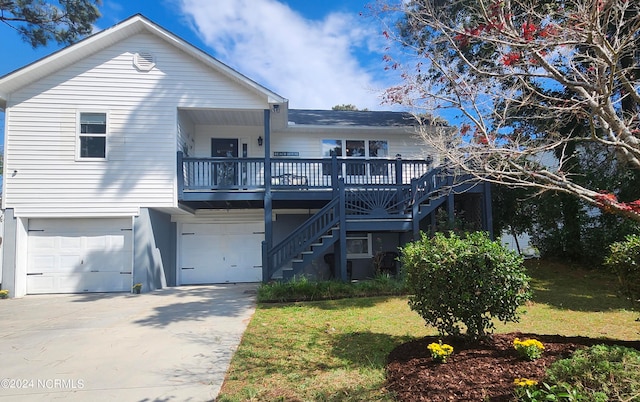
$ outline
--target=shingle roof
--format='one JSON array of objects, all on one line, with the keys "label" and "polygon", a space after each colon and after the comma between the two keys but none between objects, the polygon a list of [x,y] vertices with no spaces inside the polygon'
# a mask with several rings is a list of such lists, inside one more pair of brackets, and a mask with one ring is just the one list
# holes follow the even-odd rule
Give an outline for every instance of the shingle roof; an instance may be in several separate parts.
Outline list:
[{"label": "shingle roof", "polygon": [[412,114],[404,112],[380,111],[353,111],[331,110],[314,110],[290,109],[288,112],[288,118],[289,122],[297,125],[322,125],[345,126],[375,126],[379,127],[400,126],[414,126],[418,124]]}]

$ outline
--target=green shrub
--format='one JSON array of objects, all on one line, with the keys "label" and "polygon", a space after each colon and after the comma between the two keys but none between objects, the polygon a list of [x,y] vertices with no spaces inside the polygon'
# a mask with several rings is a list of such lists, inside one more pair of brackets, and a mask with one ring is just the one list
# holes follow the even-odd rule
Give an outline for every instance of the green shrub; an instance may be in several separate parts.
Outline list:
[{"label": "green shrub", "polygon": [[597,345],[590,348],[576,351],[570,358],[557,361],[552,364],[547,371],[546,378],[549,382],[557,384],[567,384],[585,397],[586,401],[640,401],[640,352],[634,349],[618,346]]},{"label": "green shrub", "polygon": [[497,242],[491,241],[486,233],[476,232],[461,238],[451,232],[448,236],[438,233],[432,238],[422,235],[421,239],[408,244],[402,249],[401,260],[406,276],[410,308],[420,314],[427,323],[435,327],[443,335],[462,335],[461,324],[466,327],[466,335],[475,339],[483,337],[495,327],[491,319],[496,318],[503,322],[518,322],[517,307],[531,297],[522,258],[515,253],[507,250]]},{"label": "green shrub", "polygon": [[263,284],[258,288],[257,295],[258,302],[277,302],[308,301],[360,297],[367,297],[397,295],[406,295],[406,290],[403,281],[386,275],[379,275],[371,279],[350,283],[335,280],[323,281],[311,280],[304,276],[297,277],[287,282],[274,282]]},{"label": "green shrub", "polygon": [[640,301],[640,236],[636,235],[630,235],[626,237],[625,241],[613,243],[610,247],[610,253],[605,261],[605,265],[617,276],[620,287],[620,291],[624,296],[630,298],[633,303]]},{"label": "green shrub", "polygon": [[[532,402],[555,401],[567,402],[586,401],[588,400],[576,390],[566,384],[554,385],[550,385],[546,383],[539,384],[535,381],[526,379],[525,378],[521,379],[518,378],[514,381],[515,389],[514,393],[518,402]],[[590,400],[590,402],[595,402],[597,401]]]}]

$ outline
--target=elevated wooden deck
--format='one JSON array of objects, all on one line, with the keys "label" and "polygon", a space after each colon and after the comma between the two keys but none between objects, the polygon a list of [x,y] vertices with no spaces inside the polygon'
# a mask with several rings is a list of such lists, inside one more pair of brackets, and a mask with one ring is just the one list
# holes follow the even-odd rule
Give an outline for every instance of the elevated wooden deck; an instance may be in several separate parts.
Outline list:
[{"label": "elevated wooden deck", "polygon": [[357,188],[361,190],[377,188],[398,191],[410,188],[411,182],[429,172],[432,168],[431,162],[423,160],[382,159],[339,159],[335,157],[325,159],[271,158],[267,169],[265,158],[198,158],[184,157],[179,152],[178,159],[178,197],[180,201],[259,201],[265,197],[265,192],[269,192],[273,200],[331,200],[338,188],[338,180],[343,179],[345,186],[350,189]]}]

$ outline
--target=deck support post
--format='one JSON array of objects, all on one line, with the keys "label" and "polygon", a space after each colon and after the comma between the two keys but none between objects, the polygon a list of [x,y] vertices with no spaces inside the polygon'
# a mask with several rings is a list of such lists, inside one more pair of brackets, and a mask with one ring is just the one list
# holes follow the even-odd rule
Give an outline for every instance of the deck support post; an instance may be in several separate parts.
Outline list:
[{"label": "deck support post", "polygon": [[340,200],[338,205],[339,217],[339,237],[338,241],[334,247],[337,251],[335,253],[337,257],[336,261],[337,265],[337,271],[340,272],[340,277],[343,282],[348,281],[347,268],[347,258],[346,235],[346,224],[345,201],[345,186],[344,179],[340,178],[338,183]]},{"label": "deck support post", "polygon": [[178,199],[179,201],[183,200],[184,188],[184,177],[183,156],[183,152],[178,150],[177,157],[177,183]]},{"label": "deck support post", "polygon": [[484,189],[483,194],[484,199],[483,200],[484,222],[485,230],[489,233],[490,238],[493,240],[494,239],[493,224],[492,209],[492,205],[491,182],[483,182]]},{"label": "deck support post", "polygon": [[265,239],[263,244],[262,257],[262,262],[263,282],[268,282],[271,278],[273,266],[267,257],[267,253],[273,246],[273,231],[272,208],[272,196],[271,189],[272,185],[271,172],[270,145],[270,109],[264,109],[264,153],[265,151],[264,180],[265,189],[264,198],[264,212],[265,234]]},{"label": "deck support post", "polygon": [[448,223],[452,228],[455,221],[455,206],[454,201],[453,180],[453,176],[449,175],[447,179],[448,192],[447,199],[447,209]]}]

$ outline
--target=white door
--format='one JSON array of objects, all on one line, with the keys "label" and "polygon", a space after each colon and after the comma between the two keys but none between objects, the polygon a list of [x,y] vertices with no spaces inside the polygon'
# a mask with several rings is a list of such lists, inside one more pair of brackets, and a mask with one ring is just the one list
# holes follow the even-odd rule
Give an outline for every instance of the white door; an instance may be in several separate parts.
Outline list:
[{"label": "white door", "polygon": [[196,224],[183,224],[181,234],[181,262],[180,266],[181,284],[194,284],[240,282],[258,282],[262,280],[261,244],[264,239],[264,225],[261,221],[250,223]]},{"label": "white door", "polygon": [[28,235],[27,290],[28,294],[55,293],[108,292],[130,291],[132,284],[132,239],[131,218],[122,219],[30,219]]}]

